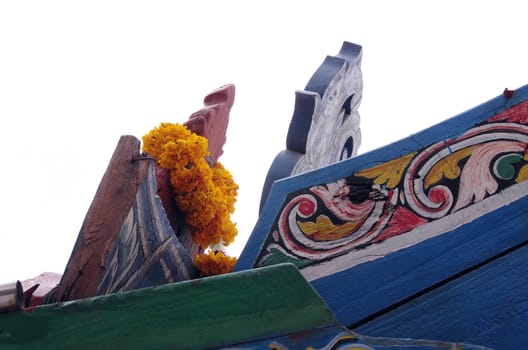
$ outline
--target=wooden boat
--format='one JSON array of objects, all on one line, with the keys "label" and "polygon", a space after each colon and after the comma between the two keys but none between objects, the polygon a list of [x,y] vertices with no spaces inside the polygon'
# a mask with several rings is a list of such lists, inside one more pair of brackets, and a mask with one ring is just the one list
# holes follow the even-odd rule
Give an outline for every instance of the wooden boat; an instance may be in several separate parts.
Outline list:
[{"label": "wooden boat", "polygon": [[[287,149],[276,155],[263,188],[260,217],[232,273],[200,278],[192,258],[200,249],[189,238],[180,213],[166,194],[166,178],[147,155],[139,154],[139,140],[131,136],[122,136],[85,219],[71,258],[57,286],[37,305],[31,304],[31,293],[26,293],[25,307],[0,314],[0,349],[124,348],[135,349],[523,349],[528,321],[527,277],[528,157],[528,86],[504,92],[488,102],[405,139],[360,156],[356,155],[360,139],[358,107],[361,99],[361,46],[345,42],[337,56],[328,56],[304,89],[296,94],[295,110],[288,134]],[[223,121],[219,137],[210,137],[219,156],[225,135],[226,117],[233,102],[234,87],[228,86],[213,92],[216,98],[205,98],[205,110],[212,106]],[[202,112],[194,117],[207,115],[197,123],[197,132],[206,133],[209,115]],[[20,297],[20,287],[9,286],[12,291]]]}]

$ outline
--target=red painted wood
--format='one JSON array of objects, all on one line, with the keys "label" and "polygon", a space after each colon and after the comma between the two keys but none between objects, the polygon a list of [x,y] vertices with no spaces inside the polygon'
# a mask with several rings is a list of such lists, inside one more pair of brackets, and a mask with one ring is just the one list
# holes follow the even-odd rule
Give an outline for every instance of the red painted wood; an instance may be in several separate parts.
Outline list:
[{"label": "red painted wood", "polygon": [[[217,162],[223,152],[222,148],[225,143],[230,111],[233,105],[235,96],[235,85],[229,84],[214,90],[204,98],[204,107],[192,114],[184,124],[188,129],[195,133],[208,139],[208,148],[211,155],[209,159],[211,165]],[[158,166],[156,166],[155,174],[158,185],[158,193],[170,223],[177,235],[180,241],[192,257],[204,251],[198,245],[194,243],[189,231],[184,224],[184,220],[175,202],[174,195],[169,178],[169,171]]]},{"label": "red painted wood", "polygon": [[37,306],[43,303],[43,300],[49,292],[53,290],[57,286],[61,279],[61,275],[57,273],[51,272],[44,272],[37,276],[29,279],[27,279],[21,282],[27,307]]},{"label": "red painted wood", "polygon": [[172,189],[170,182],[170,175],[169,170],[156,165],[155,168],[155,176],[157,184],[157,194],[160,198],[164,209],[166,213],[172,227],[174,228],[178,226],[176,219],[177,215],[177,206],[175,200],[175,195]]},{"label": "red painted wood", "polygon": [[226,133],[228,125],[230,108],[233,106],[235,94],[235,85],[229,84],[216,89],[205,97],[203,108],[192,114],[184,125],[197,134],[206,137],[209,143],[209,151],[211,154],[211,159],[213,164],[217,161],[223,152],[222,148],[226,141]]}]

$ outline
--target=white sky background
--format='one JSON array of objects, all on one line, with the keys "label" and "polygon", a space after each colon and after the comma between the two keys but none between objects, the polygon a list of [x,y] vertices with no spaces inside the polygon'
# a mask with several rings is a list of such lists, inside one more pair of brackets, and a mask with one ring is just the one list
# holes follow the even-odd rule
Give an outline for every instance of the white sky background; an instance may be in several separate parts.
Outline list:
[{"label": "white sky background", "polygon": [[268,169],[275,155],[285,148],[285,138],[293,111],[296,90],[302,90],[327,55],[336,56],[344,40],[363,46],[363,99],[359,109],[363,139],[360,154],[398,140],[474,107],[502,93],[504,88],[515,89],[528,83],[528,57],[526,9],[522,1],[441,1],[269,1],[0,1],[0,147],[4,156],[0,173],[0,282],[30,278],[46,271],[63,272],[87,211],[121,134],[140,137],[161,122],[184,123],[192,112],[201,108],[204,96],[221,85],[232,83],[237,89],[223,156],[219,159],[233,175],[240,188],[234,219],[239,229],[238,240],[228,248],[232,255],[239,255],[257,219],[261,189]]}]

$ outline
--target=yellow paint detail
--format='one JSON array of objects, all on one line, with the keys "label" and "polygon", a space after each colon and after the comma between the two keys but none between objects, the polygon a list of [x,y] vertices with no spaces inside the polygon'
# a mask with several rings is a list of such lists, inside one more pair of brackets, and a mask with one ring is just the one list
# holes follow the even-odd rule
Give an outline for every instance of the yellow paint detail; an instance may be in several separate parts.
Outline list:
[{"label": "yellow paint detail", "polygon": [[432,185],[440,181],[444,177],[451,180],[455,179],[460,176],[461,168],[457,165],[461,160],[471,155],[476,146],[472,146],[461,150],[451,154],[440,161],[434,165],[428,173],[424,180],[424,187],[427,189]]},{"label": "yellow paint detail", "polygon": [[351,221],[346,223],[342,225],[335,225],[328,217],[324,215],[317,216],[316,222],[305,222],[297,221],[297,225],[305,235],[313,239],[321,241],[329,241],[339,239],[345,237],[356,230],[359,225],[360,225],[361,221]]},{"label": "yellow paint detail", "polygon": [[386,184],[386,187],[390,189],[396,187],[400,182],[404,172],[406,168],[410,162],[417,152],[413,152],[402,157],[383,163],[372,168],[366,169],[358,172],[354,175],[365,177],[370,179],[374,179],[374,183],[380,185]]},{"label": "yellow paint detail", "polygon": [[518,183],[528,180],[528,164],[526,165],[524,165],[520,170],[515,180]]},{"label": "yellow paint detail", "polygon": [[343,336],[338,339],[340,340],[358,340],[358,337],[354,335],[350,334],[350,335]]},{"label": "yellow paint detail", "polygon": [[[520,170],[515,180],[518,183],[528,180],[528,164],[526,165],[524,165]],[[527,149],[524,154],[524,155],[523,159],[527,161],[528,161],[528,149]]]}]

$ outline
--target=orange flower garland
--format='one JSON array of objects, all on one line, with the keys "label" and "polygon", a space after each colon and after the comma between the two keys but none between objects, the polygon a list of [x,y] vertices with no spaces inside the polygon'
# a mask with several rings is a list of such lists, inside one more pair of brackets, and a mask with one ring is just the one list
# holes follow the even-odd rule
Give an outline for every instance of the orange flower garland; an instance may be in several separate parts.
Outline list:
[{"label": "orange flower garland", "polygon": [[200,271],[202,277],[223,274],[231,272],[236,262],[236,258],[230,257],[226,255],[223,251],[217,251],[212,249],[206,254],[201,254],[196,256],[195,260],[195,264]]},{"label": "orange flower garland", "polygon": [[[221,245],[226,246],[233,242],[237,234],[237,228],[230,218],[234,210],[238,186],[233,180],[232,175],[218,161],[212,168],[206,160],[208,154],[208,139],[193,133],[184,126],[179,124],[161,123],[161,125],[143,136],[143,151],[154,157],[160,166],[170,171],[170,181],[174,191],[176,201],[180,209],[185,215],[185,220],[191,231],[193,241],[205,249],[211,245],[216,246]],[[226,266],[235,266],[231,259],[237,259],[226,256],[223,252],[215,255],[210,263],[204,264],[199,263],[211,258],[211,252],[207,258],[198,255],[195,260],[196,265],[207,265],[207,271],[226,271]],[[219,265],[217,269],[210,268],[211,264]]]}]

